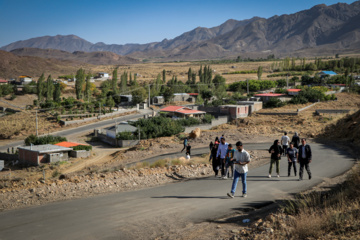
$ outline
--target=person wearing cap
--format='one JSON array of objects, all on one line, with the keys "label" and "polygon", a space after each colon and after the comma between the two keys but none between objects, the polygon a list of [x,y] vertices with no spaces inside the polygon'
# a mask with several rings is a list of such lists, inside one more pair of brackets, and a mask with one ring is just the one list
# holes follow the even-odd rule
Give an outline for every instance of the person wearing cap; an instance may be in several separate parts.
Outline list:
[{"label": "person wearing cap", "polygon": [[221,177],[224,177],[225,175],[225,160],[228,148],[228,144],[225,140],[225,138],[222,138],[218,147],[217,156],[215,156],[219,159],[221,168]]},{"label": "person wearing cap", "polygon": [[226,194],[231,198],[234,198],[235,193],[240,176],[241,177],[242,183],[242,197],[247,197],[247,185],[246,180],[248,169],[248,168],[247,164],[250,163],[250,154],[246,151],[244,150],[243,145],[241,141],[236,142],[236,150],[234,154],[234,163],[235,167],[233,183],[232,182],[231,192]]}]

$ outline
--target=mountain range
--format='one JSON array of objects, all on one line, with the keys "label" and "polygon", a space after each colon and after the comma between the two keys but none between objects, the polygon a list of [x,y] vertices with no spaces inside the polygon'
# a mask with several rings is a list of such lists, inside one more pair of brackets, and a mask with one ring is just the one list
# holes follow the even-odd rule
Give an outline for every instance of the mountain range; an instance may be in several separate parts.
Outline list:
[{"label": "mountain range", "polygon": [[125,55],[131,58],[125,60],[132,62],[132,58],[138,59],[185,60],[215,59],[242,56],[266,56],[273,53],[278,57],[282,56],[319,55],[329,55],[349,51],[360,52],[360,0],[351,4],[341,3],[328,6],[324,4],[314,6],[310,9],[287,15],[275,16],[267,19],[258,17],[240,21],[231,19],[216,27],[210,28],[199,27],[183,34],[173,39],[144,44],[127,44],[123,45],[98,43],[93,44],[75,35],[61,36],[63,35],[38,37],[22,41],[18,41],[2,47],[1,50],[10,51],[18,55],[33,54],[30,56],[46,56],[48,52],[33,50],[27,48],[48,49],[54,49],[73,53],[72,59],[79,58],[75,52],[110,52],[120,55]]}]

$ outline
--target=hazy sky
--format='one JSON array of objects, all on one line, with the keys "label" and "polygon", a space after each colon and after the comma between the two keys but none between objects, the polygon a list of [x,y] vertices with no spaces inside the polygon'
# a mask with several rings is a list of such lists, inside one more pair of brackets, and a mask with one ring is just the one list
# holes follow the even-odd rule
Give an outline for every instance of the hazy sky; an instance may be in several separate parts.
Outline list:
[{"label": "hazy sky", "polygon": [[[170,39],[174,38],[197,27],[215,27],[230,19],[243,20],[257,16],[267,18],[277,15],[289,14],[310,8],[315,5],[324,3],[330,5],[337,3],[337,0],[248,0],[166,0],[115,0],[0,0],[0,47],[16,41],[48,35],[52,36],[74,34],[92,43],[101,42],[108,44],[142,43],[157,42],[161,41],[165,38]],[[350,4],[355,0],[342,0],[341,2]]]}]

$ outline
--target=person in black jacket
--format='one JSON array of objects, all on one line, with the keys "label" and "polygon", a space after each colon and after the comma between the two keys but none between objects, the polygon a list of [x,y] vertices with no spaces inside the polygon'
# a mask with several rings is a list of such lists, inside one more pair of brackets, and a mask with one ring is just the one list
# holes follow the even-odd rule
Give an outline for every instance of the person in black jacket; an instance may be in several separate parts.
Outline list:
[{"label": "person in black jacket", "polygon": [[298,148],[300,143],[300,138],[297,132],[296,131],[293,137],[292,136],[292,141],[291,141],[294,145],[295,148]]},{"label": "person in black jacket", "polygon": [[212,164],[213,170],[215,174],[215,178],[216,176],[217,178],[218,174],[220,167],[220,160],[216,157],[218,149],[218,144],[214,144],[211,150],[212,160]]},{"label": "person in black jacket", "polygon": [[301,140],[302,145],[299,146],[299,152],[298,156],[300,165],[299,177],[299,181],[301,181],[303,178],[303,170],[305,166],[305,168],[308,174],[309,178],[309,181],[312,177],[312,175],[311,173],[309,164],[312,162],[312,154],[310,145],[306,144],[306,140],[307,139],[303,138]]},{"label": "person in black jacket", "polygon": [[275,140],[272,146],[270,147],[269,152],[270,154],[271,152],[271,159],[270,163],[269,176],[267,177],[271,178],[272,169],[274,164],[276,164],[276,167],[277,177],[280,177],[279,168],[281,167],[279,167],[281,156],[282,151],[283,151],[281,146],[279,144],[279,140]]}]

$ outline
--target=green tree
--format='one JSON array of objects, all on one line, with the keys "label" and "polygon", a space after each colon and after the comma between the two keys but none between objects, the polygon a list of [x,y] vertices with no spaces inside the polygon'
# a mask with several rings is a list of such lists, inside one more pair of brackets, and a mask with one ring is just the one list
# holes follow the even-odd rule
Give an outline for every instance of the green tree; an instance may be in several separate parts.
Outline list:
[{"label": "green tree", "polygon": [[43,102],[44,88],[44,83],[45,79],[44,74],[43,72],[42,74],[38,80],[37,85],[37,91],[39,103]]},{"label": "green tree", "polygon": [[76,79],[75,87],[76,97],[78,99],[83,99],[83,87],[85,80],[85,69],[84,71],[81,67],[77,72],[75,77]]},{"label": "green tree", "polygon": [[117,83],[118,79],[118,77],[117,68],[113,70],[112,78],[111,82],[112,84],[112,88],[115,93],[119,92],[118,91]]},{"label": "green tree", "polygon": [[166,102],[170,102],[173,99],[174,93],[173,89],[169,87],[165,86],[162,89],[162,94],[164,98],[165,103]]},{"label": "green tree", "polygon": [[147,91],[142,87],[141,87],[137,89],[132,92],[132,102],[134,105],[144,102],[144,100],[147,98],[148,94],[147,96]]},{"label": "green tree", "polygon": [[189,68],[188,73],[188,81],[190,82],[192,79],[192,70],[193,69]]},{"label": "green tree", "polygon": [[47,86],[46,89],[46,99],[49,100],[53,97],[53,93],[54,87],[53,81],[51,75],[49,75],[47,79],[46,86]]},{"label": "green tree", "polygon": [[90,83],[90,77],[89,73],[86,77],[85,93],[85,98],[88,102],[91,94]]},{"label": "green tree", "polygon": [[53,93],[53,100],[56,102],[60,102],[61,100],[61,92],[60,83],[57,83],[53,86],[55,86],[55,89]]},{"label": "green tree", "polygon": [[113,96],[109,96],[106,101],[107,108],[108,106],[109,108],[109,112],[111,112],[113,107],[115,106],[115,102],[113,98],[111,97]]},{"label": "green tree", "polygon": [[166,82],[166,73],[165,69],[163,69],[162,74],[162,80],[165,85]]},{"label": "green tree", "polygon": [[259,66],[257,72],[258,81],[259,80],[261,80],[262,73],[263,71],[262,66]]}]

